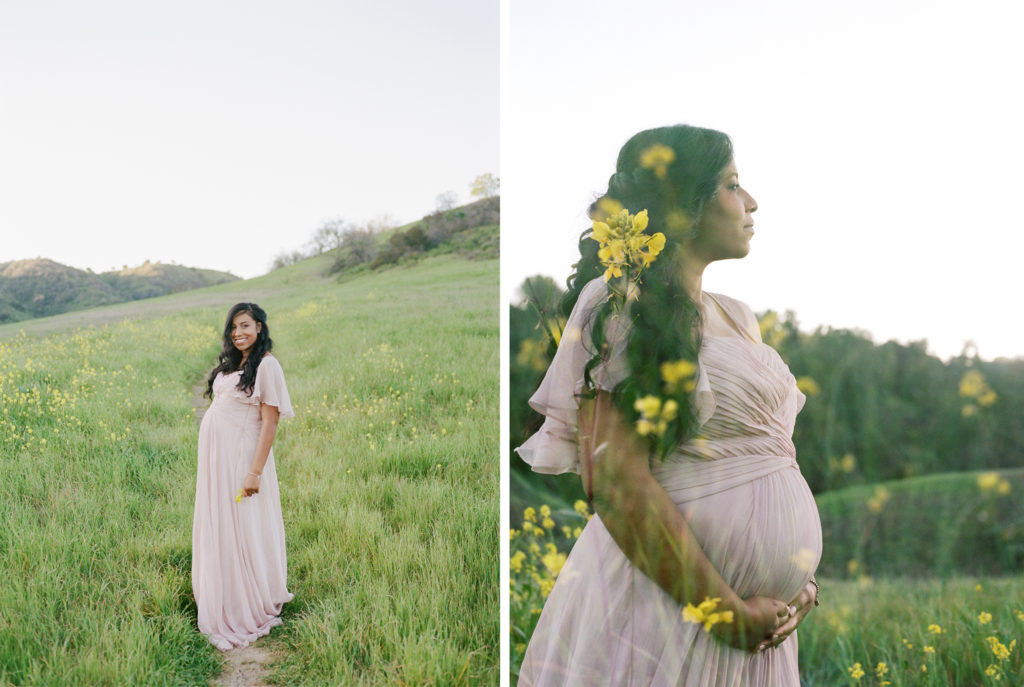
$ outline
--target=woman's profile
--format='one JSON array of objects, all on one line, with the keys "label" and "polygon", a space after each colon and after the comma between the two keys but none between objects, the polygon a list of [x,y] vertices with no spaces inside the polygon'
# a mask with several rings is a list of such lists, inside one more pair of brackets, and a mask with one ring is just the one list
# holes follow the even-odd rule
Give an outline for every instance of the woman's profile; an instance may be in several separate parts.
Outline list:
[{"label": "woman's profile", "polygon": [[814,499],[796,464],[792,434],[796,416],[805,400],[786,364],[761,338],[757,319],[743,302],[702,290],[703,269],[715,261],[745,257],[750,248],[757,202],[740,184],[730,139],[720,132],[681,125],[641,131],[624,144],[606,194],[591,208],[596,224],[580,241],[581,254],[563,308],[570,314],[556,354],[530,405],[545,416],[543,427],[516,451],[536,472],[579,472],[596,511],[573,548],[544,607],[522,662],[519,685],[592,685],[799,686],[796,627],[818,600],[813,575],[821,555],[821,528]]},{"label": "woman's profile", "polygon": [[281,606],[294,597],[287,589],[285,538],[276,470],[272,448],[279,419],[294,417],[281,365],[270,353],[272,346],[265,312],[255,303],[238,303],[229,310],[223,334],[223,347],[217,364],[208,377],[206,394],[214,397],[201,422],[198,441],[198,464],[193,531],[192,581],[200,631],[220,650],[244,647],[280,623]]}]

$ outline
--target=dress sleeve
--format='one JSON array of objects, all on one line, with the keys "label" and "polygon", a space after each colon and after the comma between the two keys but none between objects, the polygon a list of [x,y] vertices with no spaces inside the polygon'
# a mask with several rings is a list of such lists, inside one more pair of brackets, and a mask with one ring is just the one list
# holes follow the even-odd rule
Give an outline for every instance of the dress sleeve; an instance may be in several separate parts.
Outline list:
[{"label": "dress sleeve", "polygon": [[259,403],[271,405],[278,407],[281,419],[291,418],[295,416],[292,408],[281,365],[275,357],[268,355],[261,361],[257,371],[253,392],[251,397]]},{"label": "dress sleeve", "polygon": [[[590,345],[590,326],[594,310],[608,297],[608,287],[599,277],[584,287],[563,331],[559,346],[541,384],[529,401],[530,406],[546,417],[542,427],[515,451],[536,472],[551,474],[579,471],[577,440],[579,395],[584,385],[584,368],[594,354]],[[611,344],[613,352],[608,361],[597,366],[592,372],[592,378],[598,388],[611,390],[625,377],[627,369],[624,351],[625,317],[610,322],[606,330],[606,340]]]}]

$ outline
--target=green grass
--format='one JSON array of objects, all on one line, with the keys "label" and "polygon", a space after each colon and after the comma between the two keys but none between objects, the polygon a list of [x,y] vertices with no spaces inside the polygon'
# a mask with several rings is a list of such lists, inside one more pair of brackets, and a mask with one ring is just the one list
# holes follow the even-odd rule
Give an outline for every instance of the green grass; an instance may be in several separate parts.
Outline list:
[{"label": "green grass", "polygon": [[[886,663],[888,681],[895,686],[947,687],[951,685],[1019,685],[1024,671],[1024,576],[1002,578],[957,578],[946,580],[912,580],[897,578],[867,583],[821,579],[821,606],[810,613],[799,629],[800,675],[804,687],[831,687],[850,684],[879,685],[884,681],[875,674],[878,663]],[[1008,659],[1001,661],[994,654],[986,637],[995,637],[1007,648],[1014,639],[1017,643]],[[848,668],[859,662],[866,674],[858,683],[852,679]],[[928,631],[933,623],[942,629],[941,635]],[[992,616],[984,625],[978,618],[984,612]],[[997,675],[985,675],[988,666],[995,666]]]},{"label": "green grass", "polygon": [[[975,472],[942,473],[871,485],[855,486],[818,495],[817,502],[822,522],[824,549],[819,572],[825,576],[842,577],[852,573],[885,576],[1013,575],[1024,569],[1024,468],[1012,468],[989,473]],[[1006,493],[979,486],[979,477],[984,474],[998,474],[1005,483]]]},{"label": "green grass", "polygon": [[203,685],[221,669],[222,657],[197,631],[189,578],[197,430],[191,409],[192,388],[214,364],[224,315],[236,300],[253,300],[267,310],[276,354],[283,364],[297,417],[282,423],[275,445],[289,554],[289,587],[296,595],[270,639],[282,650],[270,678],[278,684],[496,684],[498,649],[498,383],[497,262],[440,257],[338,283],[321,277],[330,257],[302,262],[256,279],[165,297],[0,327],[0,567],[0,684]]}]

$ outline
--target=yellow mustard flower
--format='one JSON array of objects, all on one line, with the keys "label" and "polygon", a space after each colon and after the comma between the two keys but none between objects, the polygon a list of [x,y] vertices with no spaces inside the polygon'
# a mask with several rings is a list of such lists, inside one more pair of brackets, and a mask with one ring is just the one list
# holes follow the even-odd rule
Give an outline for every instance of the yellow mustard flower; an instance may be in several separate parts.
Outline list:
[{"label": "yellow mustard flower", "polygon": [[808,376],[802,376],[796,379],[797,388],[803,393],[808,396],[817,396],[820,392],[820,387],[814,379]]},{"label": "yellow mustard flower", "polygon": [[567,559],[567,555],[559,552],[549,552],[542,557],[542,561],[545,567],[546,567],[553,577],[557,577],[561,571]]},{"label": "yellow mustard flower", "polygon": [[1014,611],[1016,618],[1021,621],[1024,621],[1024,610],[1019,610],[1019,609]]},{"label": "yellow mustard flower", "polygon": [[516,551],[510,558],[510,568],[512,572],[517,574],[521,572],[526,555],[523,551]]},{"label": "yellow mustard flower", "polygon": [[988,471],[980,474],[977,479],[977,486],[983,491],[990,491],[995,489],[999,482],[1000,478],[1000,474],[997,472]]},{"label": "yellow mustard flower", "polygon": [[552,590],[556,580],[549,578],[545,578],[540,581],[539,586],[540,591],[543,598],[547,598]]},{"label": "yellow mustard flower", "polygon": [[659,179],[666,179],[668,166],[674,162],[676,158],[675,149],[660,143],[656,143],[641,152],[639,163],[642,168],[651,169]]},{"label": "yellow mustard flower", "polygon": [[550,517],[545,517],[541,523],[544,529],[549,530],[554,528],[555,523]]},{"label": "yellow mustard flower", "polygon": [[876,666],[875,671],[876,676],[880,678],[885,676],[888,672],[887,664],[883,662],[879,662]]},{"label": "yellow mustard flower", "polygon": [[542,517],[549,517],[551,514],[551,508],[545,504],[540,507],[540,513]]},{"label": "yellow mustard flower", "polygon": [[935,655],[935,648],[929,645],[925,645],[922,649],[924,653]]},{"label": "yellow mustard flower", "polygon": [[863,669],[861,663],[857,662],[847,669],[850,674],[850,677],[854,679],[859,681],[865,674]]},{"label": "yellow mustard flower", "polygon": [[997,677],[999,673],[999,669],[994,665],[990,664],[985,671],[985,675],[989,677]]},{"label": "yellow mustard flower", "polygon": [[575,527],[573,531],[573,537],[577,539],[579,538],[582,533],[582,528],[578,527]]},{"label": "yellow mustard flower", "polygon": [[524,521],[533,523],[537,522],[536,517],[536,510],[532,507],[527,507],[524,511]]},{"label": "yellow mustard flower", "polygon": [[244,490],[243,489],[239,489],[238,493],[236,494],[235,501],[240,503],[242,499],[244,494]]},{"label": "yellow mustard flower", "polygon": [[937,624],[928,624],[927,631],[932,634],[940,635],[944,633],[943,628]]},{"label": "yellow mustard flower", "polygon": [[589,508],[587,502],[583,500],[576,500],[574,504],[574,510],[580,515],[585,517],[589,513]]},{"label": "yellow mustard flower", "polygon": [[682,613],[683,621],[699,624],[703,624],[705,631],[710,630],[715,624],[722,623],[732,623],[734,619],[733,612],[729,611],[715,612],[715,609],[722,598],[713,598],[707,597],[699,605],[695,606],[691,603],[687,604]]},{"label": "yellow mustard flower", "polygon": [[663,362],[660,366],[660,373],[666,387],[670,392],[678,388],[679,383],[691,378],[696,374],[697,366],[691,361],[684,359]]},{"label": "yellow mustard flower", "polygon": [[989,623],[992,619],[992,615],[990,613],[982,611],[978,616],[978,620],[982,625]]}]

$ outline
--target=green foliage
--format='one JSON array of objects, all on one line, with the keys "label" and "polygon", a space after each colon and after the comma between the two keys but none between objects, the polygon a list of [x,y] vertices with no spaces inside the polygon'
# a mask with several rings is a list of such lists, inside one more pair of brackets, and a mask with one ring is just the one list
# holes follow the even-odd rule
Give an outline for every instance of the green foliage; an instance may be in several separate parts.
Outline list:
[{"label": "green foliage", "polygon": [[234,276],[227,273],[181,266],[147,262],[138,267],[103,273],[98,275],[44,259],[36,259],[0,263],[0,322],[13,322],[116,303],[154,297],[237,280]]},{"label": "green foliage", "polygon": [[[798,631],[801,684],[811,687],[833,687],[837,685],[881,685],[887,680],[894,687],[945,687],[956,685],[1020,684],[1017,680],[1024,670],[1024,578],[1017,576],[1005,578],[956,578],[945,580],[910,580],[902,578],[866,583],[818,578],[821,585],[821,606],[810,613]],[[1006,647],[1016,639],[1016,646],[1005,660],[998,659],[987,637],[994,637]],[[849,668],[859,662],[865,674],[861,681],[852,680]],[[885,663],[885,677],[878,677],[878,663]],[[984,612],[992,616],[984,625],[978,617]]]},{"label": "green foliage", "polygon": [[1024,468],[989,473],[949,473],[848,488],[822,494],[817,497],[825,545],[819,572],[830,577],[857,576],[1000,575],[1018,574],[1024,567],[1024,501],[1020,496],[1024,491]]},{"label": "green foliage", "polygon": [[[220,670],[221,656],[197,631],[189,581],[196,431],[191,406],[194,386],[214,364],[224,312],[243,294],[266,307],[298,417],[282,423],[275,443],[289,556],[289,588],[297,595],[268,641],[281,649],[272,680],[284,684],[495,684],[498,661],[498,494],[497,262],[434,258],[409,269],[392,270],[340,283],[320,276],[331,259],[325,255],[240,284],[227,284],[154,301],[25,323],[26,335],[0,327],[0,519],[0,684],[172,685],[205,683]],[[100,324],[67,331],[86,317]]]},{"label": "green foliage", "polygon": [[437,255],[456,252],[475,259],[497,258],[498,254],[497,228],[500,221],[500,198],[489,197],[461,207],[439,211],[425,217],[413,224],[380,234],[364,231],[349,231],[343,237],[341,247],[335,251],[335,261],[330,271],[334,273],[366,264],[371,269],[414,261],[425,255]]}]

